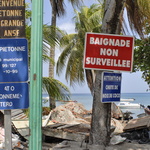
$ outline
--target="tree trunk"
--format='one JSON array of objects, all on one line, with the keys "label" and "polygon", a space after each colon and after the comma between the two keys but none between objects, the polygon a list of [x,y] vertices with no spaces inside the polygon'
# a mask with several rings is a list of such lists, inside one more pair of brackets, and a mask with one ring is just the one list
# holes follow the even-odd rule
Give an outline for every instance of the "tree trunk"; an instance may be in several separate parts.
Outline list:
[{"label": "tree trunk", "polygon": [[[50,0],[51,5],[52,9],[52,14],[51,25],[52,27],[56,27],[56,18],[57,20],[56,15],[56,5],[55,0]],[[54,64],[50,62],[49,63],[49,77],[54,78]],[[54,109],[56,107],[56,103],[54,98],[49,95],[50,99],[49,98],[50,102],[50,109]],[[55,59],[55,45],[54,45],[50,47],[50,59],[51,57],[54,61]],[[51,31],[54,36],[55,36],[56,33],[55,28],[52,28],[52,31]]]},{"label": "tree trunk", "polygon": [[[110,130],[111,112],[111,103],[102,103],[101,100],[101,79],[102,71],[97,71],[96,74],[95,84],[94,88],[94,92],[92,114],[92,120],[91,125],[90,138],[89,140],[90,144],[104,145],[105,146],[109,144],[110,138]],[[122,16],[123,8],[125,0],[106,0],[105,7],[104,16],[102,24],[102,33],[117,34],[119,34],[121,29],[121,21],[120,17]]]},{"label": "tree trunk", "polygon": [[90,136],[90,144],[102,145],[106,146],[109,142],[110,128],[110,124],[111,104],[109,103],[102,103],[100,102],[101,96],[101,75],[102,71],[97,71],[96,74],[95,84],[94,91],[93,103],[92,120]]}]

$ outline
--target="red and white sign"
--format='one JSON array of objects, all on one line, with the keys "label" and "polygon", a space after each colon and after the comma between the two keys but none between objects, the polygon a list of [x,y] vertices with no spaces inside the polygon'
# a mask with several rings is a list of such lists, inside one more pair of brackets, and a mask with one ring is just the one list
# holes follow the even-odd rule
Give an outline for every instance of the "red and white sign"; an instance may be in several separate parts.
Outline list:
[{"label": "red and white sign", "polygon": [[130,36],[124,36],[107,34],[91,33],[86,33],[85,43],[84,60],[84,66],[82,66],[86,69],[90,69],[107,70],[125,71],[132,72],[133,54],[134,42],[134,38]]}]

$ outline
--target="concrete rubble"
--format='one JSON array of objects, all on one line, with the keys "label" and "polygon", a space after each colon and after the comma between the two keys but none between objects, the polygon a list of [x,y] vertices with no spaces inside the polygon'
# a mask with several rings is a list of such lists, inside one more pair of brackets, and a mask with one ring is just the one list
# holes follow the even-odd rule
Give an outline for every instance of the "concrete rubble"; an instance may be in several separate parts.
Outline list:
[{"label": "concrete rubble", "polygon": [[[115,105],[113,103],[112,110],[112,115],[111,122],[111,126],[114,127],[114,130],[111,135],[112,139],[111,140],[115,143],[110,143],[110,146],[109,146],[105,148],[102,146],[92,145],[87,144],[89,143],[83,143],[83,147],[81,147],[81,140],[80,142],[75,140],[71,141],[64,139],[65,140],[54,147],[53,146],[53,150],[62,150],[60,149],[67,150],[78,150],[85,148],[83,149],[95,150],[93,149],[97,150],[99,149],[102,150],[104,149],[109,150],[119,150],[126,150],[126,148],[127,147],[132,149],[129,150],[138,150],[135,148],[139,148],[139,150],[150,150],[150,145],[144,144],[140,144],[136,141],[129,141],[127,137],[123,136],[120,135],[123,133],[125,133],[124,129],[128,124],[129,120],[132,120],[131,113],[129,113],[123,114],[121,110]],[[63,105],[60,106],[56,108],[51,112],[50,121],[51,122],[56,123],[75,124],[86,124],[90,125],[91,120],[91,116],[92,112],[85,109],[82,104],[80,104],[73,102],[68,102],[67,104]],[[124,147],[125,147],[125,148],[122,148],[121,145]]]},{"label": "concrete rubble", "polygon": [[[43,133],[43,150],[80,150],[121,150],[150,150],[150,116],[145,116],[141,118],[137,119],[132,119],[128,112],[125,114],[114,104],[112,105],[111,122],[111,136],[110,145],[106,147],[97,145],[89,145],[88,140],[84,140],[89,137],[91,120],[92,111],[87,111],[82,104],[74,102],[69,102],[64,105],[60,105],[49,113],[42,129]],[[27,147],[28,142],[23,143],[19,136],[17,139],[17,147],[22,146],[21,143],[25,144],[24,147]],[[1,126],[0,130],[1,134],[4,132],[2,124],[0,124]],[[60,138],[59,142],[54,143]],[[2,118],[0,123],[3,122]],[[1,138],[1,144],[3,139]],[[138,136],[141,135],[142,137]]]},{"label": "concrete rubble", "polygon": [[84,119],[84,115],[87,114],[91,114],[91,112],[86,110],[83,106],[83,105],[78,103],[72,102],[68,102],[67,104],[63,105],[61,105],[57,107],[53,110],[52,111],[50,119],[52,121],[62,123],[74,124],[77,123],[85,123],[89,124],[89,121],[86,121],[86,119]]}]

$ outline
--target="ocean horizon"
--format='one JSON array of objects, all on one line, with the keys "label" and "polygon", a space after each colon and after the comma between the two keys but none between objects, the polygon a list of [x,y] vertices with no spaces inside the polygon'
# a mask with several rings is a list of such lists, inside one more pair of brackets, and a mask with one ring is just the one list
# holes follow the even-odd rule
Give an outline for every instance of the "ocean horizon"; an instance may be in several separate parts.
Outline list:
[{"label": "ocean horizon", "polygon": [[[150,105],[150,93],[148,92],[144,92],[146,93],[121,93],[121,98],[124,99],[129,99],[131,98],[136,100],[131,103],[136,103],[144,105],[146,107],[148,105]],[[85,109],[90,110],[92,109],[93,99],[92,95],[89,93],[72,93],[70,97],[71,102],[72,101],[75,101],[82,104],[85,108]],[[133,118],[137,118],[137,115],[144,113],[144,109],[142,108],[135,108],[137,109],[133,108],[135,109],[120,109],[124,112],[128,111],[129,112],[134,113],[132,114]],[[62,105],[66,103],[66,102],[57,101],[56,104],[56,106]],[[48,102],[43,105],[44,106],[49,106],[49,102]],[[43,97],[48,97],[48,94],[43,94]],[[117,102],[116,103],[117,105]]]}]

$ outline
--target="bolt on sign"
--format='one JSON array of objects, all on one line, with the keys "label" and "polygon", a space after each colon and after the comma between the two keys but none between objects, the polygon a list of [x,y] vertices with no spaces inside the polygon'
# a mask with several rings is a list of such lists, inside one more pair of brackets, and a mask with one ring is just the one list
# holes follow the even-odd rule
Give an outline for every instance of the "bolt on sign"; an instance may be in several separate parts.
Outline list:
[{"label": "bolt on sign", "polygon": [[84,62],[83,67],[86,69],[108,70],[117,71],[123,71],[132,72],[133,54],[134,42],[134,38],[130,36],[125,36],[108,34],[88,33],[86,33],[85,43],[84,58]]},{"label": "bolt on sign", "polygon": [[0,0],[0,38],[12,38],[21,37],[25,37],[25,0]]}]

